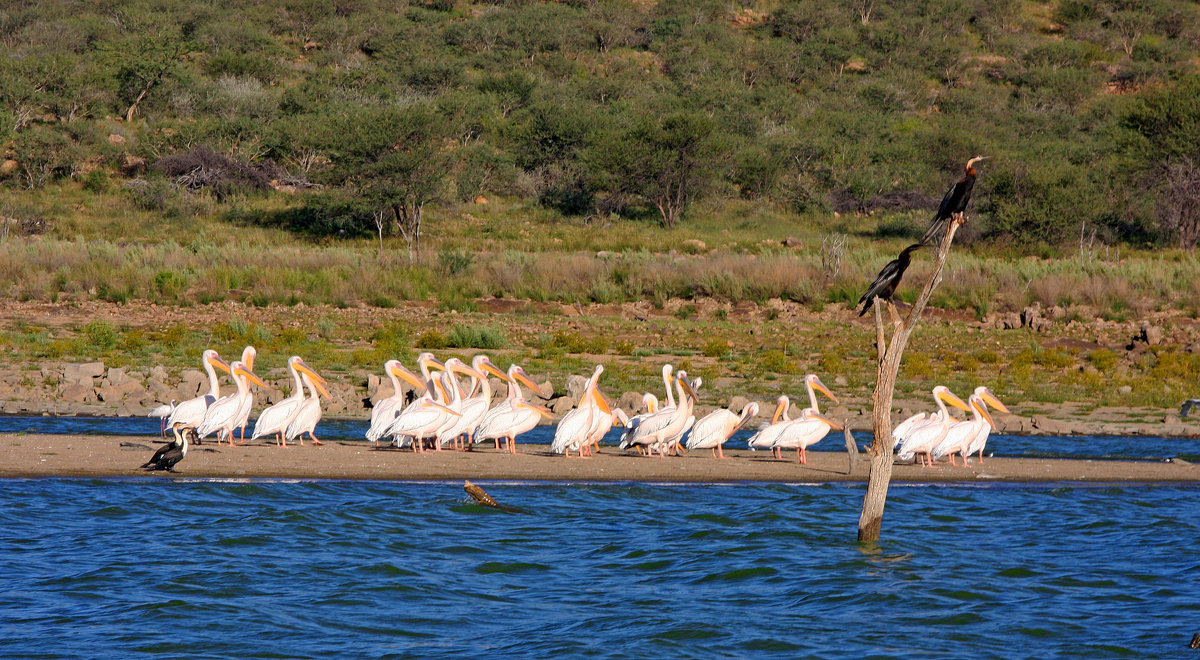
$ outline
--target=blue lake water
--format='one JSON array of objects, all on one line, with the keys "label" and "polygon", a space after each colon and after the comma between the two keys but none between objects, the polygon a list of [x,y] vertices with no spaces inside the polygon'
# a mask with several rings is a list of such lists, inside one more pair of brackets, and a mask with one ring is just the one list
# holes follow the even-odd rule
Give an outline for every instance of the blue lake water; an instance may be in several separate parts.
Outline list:
[{"label": "blue lake water", "polygon": [[[989,439],[986,452],[996,456],[1021,457],[1112,459],[1162,461],[1172,456],[1191,461],[1200,461],[1200,439],[1145,436],[1029,436],[994,434]],[[157,436],[159,431],[158,419],[106,417],[0,416],[0,433],[68,433],[110,435],[136,435]],[[363,440],[368,425],[365,420],[322,420],[317,430],[319,438],[332,440]],[[549,444],[553,438],[554,426],[541,426],[519,437],[519,442]],[[841,433],[834,432],[809,450],[815,451],[846,451]],[[754,431],[742,430],[725,445],[730,448],[745,449],[747,440]],[[855,437],[860,447],[864,449],[871,439],[870,432],[856,432]],[[616,444],[621,428],[614,428],[604,440],[609,444]]]},{"label": "blue lake water", "polygon": [[1200,487],[1019,485],[891,487],[882,545],[867,548],[853,542],[861,485],[483,484],[500,502],[526,508],[527,514],[505,513],[473,505],[456,483],[33,479],[0,481],[0,656],[52,658],[113,657],[264,658],[295,657],[854,657],[1191,657],[1185,645],[1200,628]]}]

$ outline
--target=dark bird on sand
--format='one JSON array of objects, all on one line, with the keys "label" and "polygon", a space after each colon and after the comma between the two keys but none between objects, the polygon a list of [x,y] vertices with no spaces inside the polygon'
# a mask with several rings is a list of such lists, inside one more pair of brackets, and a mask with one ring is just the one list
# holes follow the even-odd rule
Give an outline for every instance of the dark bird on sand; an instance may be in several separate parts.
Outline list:
[{"label": "dark bird on sand", "polygon": [[1200,399],[1188,399],[1181,406],[1180,413],[1181,419],[1186,419],[1193,408],[1200,406]]},{"label": "dark bird on sand", "polygon": [[888,262],[879,273],[872,284],[859,300],[858,304],[865,304],[858,316],[863,316],[873,305],[876,297],[886,300],[891,300],[906,270],[910,264],[912,252],[922,247],[922,243],[907,246],[895,260]]},{"label": "dark bird on sand", "polygon": [[195,433],[193,429],[185,428],[177,441],[173,440],[157,450],[150,460],[139,467],[149,471],[164,470],[175,473],[174,466],[185,457],[188,450],[189,436]]},{"label": "dark bird on sand", "polygon": [[976,155],[967,161],[963,178],[953,184],[946,193],[929,227],[921,240],[921,244],[927,244],[942,233],[952,218],[959,216],[964,212],[971,195],[977,174],[974,165],[988,157]]}]

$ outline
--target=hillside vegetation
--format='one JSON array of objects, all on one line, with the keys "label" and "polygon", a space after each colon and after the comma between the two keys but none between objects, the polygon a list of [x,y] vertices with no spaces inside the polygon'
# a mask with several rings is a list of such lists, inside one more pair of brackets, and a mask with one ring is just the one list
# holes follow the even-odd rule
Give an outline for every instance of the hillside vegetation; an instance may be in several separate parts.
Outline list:
[{"label": "hillside vegetation", "polygon": [[334,237],[372,236],[379,218],[387,231],[413,239],[425,216],[483,196],[504,199],[526,216],[547,220],[624,222],[672,226],[706,213],[758,214],[765,223],[883,210],[899,214],[879,235],[909,235],[930,208],[972,153],[991,155],[977,190],[973,237],[1059,245],[1095,230],[1101,240],[1194,242],[1200,174],[1200,12],[1192,2],[1166,0],[1064,1],[968,0],[726,3],[705,1],[429,2],[249,0],[232,9],[215,2],[52,0],[12,3],[0,13],[0,138],[5,146],[3,202],[11,219],[49,222],[63,237],[85,235],[54,227],[68,215],[89,212],[86,197],[104,199],[100,206],[182,221],[197,217]]}]

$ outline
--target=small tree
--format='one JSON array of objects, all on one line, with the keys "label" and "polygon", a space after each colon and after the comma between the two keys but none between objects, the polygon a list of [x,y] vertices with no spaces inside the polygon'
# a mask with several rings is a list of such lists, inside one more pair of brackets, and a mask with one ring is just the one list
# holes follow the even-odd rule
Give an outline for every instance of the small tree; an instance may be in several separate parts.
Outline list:
[{"label": "small tree", "polygon": [[420,257],[420,235],[425,205],[440,198],[450,169],[451,156],[450,127],[427,105],[415,105],[404,108],[358,108],[331,122],[330,130],[321,138],[333,164],[329,174],[332,183],[350,186],[390,210],[397,230],[407,243],[410,262]]},{"label": "small tree", "polygon": [[132,121],[140,106],[152,90],[175,72],[186,49],[186,44],[175,28],[163,27],[147,30],[147,34],[135,34],[115,44],[107,50],[116,71],[115,75],[120,98],[130,104],[125,113],[125,121]]},{"label": "small tree", "polygon": [[601,137],[589,152],[589,161],[600,189],[616,195],[632,195],[657,208],[663,227],[673,228],[688,206],[712,180],[717,161],[724,155],[724,149],[715,135],[713,122],[706,116],[690,112],[675,112],[662,117],[653,116],[640,120],[631,130]]},{"label": "small tree", "polygon": [[902,320],[891,301],[887,304],[894,328],[890,343],[886,339],[885,327],[879,303],[875,305],[876,336],[878,359],[877,383],[872,397],[874,439],[868,450],[871,459],[868,483],[858,526],[858,540],[864,542],[878,542],[881,530],[883,514],[893,466],[891,410],[896,377],[907,342],[934,290],[940,282],[942,271],[955,234],[961,222],[961,216],[951,220],[938,247],[933,270],[906,319]]}]

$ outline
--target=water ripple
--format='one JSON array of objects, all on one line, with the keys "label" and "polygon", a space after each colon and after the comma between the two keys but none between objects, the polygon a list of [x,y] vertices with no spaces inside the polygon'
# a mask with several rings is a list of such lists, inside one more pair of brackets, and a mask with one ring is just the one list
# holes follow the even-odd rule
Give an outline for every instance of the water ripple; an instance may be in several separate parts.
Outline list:
[{"label": "water ripple", "polygon": [[592,656],[625,657],[667,653],[677,657],[813,656],[894,657],[1162,656],[1176,654],[1200,627],[1200,558],[1193,549],[1199,533],[1200,488],[1185,486],[1046,486],[946,487],[892,486],[883,543],[871,546],[852,543],[861,485],[484,484],[497,498],[533,512],[526,516],[498,515],[463,501],[459,483],[348,482],[242,483],[42,479],[6,481],[1,491],[0,614],[8,629],[0,638],[0,655],[53,658],[143,655],[230,657]]}]

